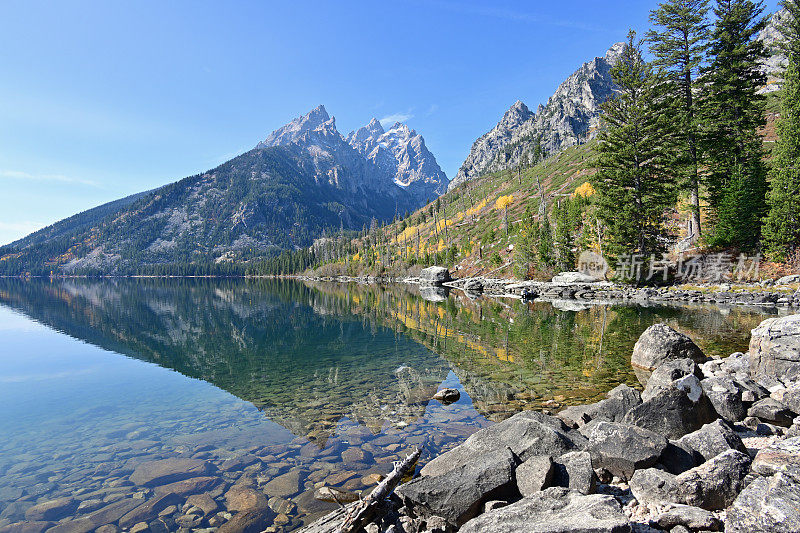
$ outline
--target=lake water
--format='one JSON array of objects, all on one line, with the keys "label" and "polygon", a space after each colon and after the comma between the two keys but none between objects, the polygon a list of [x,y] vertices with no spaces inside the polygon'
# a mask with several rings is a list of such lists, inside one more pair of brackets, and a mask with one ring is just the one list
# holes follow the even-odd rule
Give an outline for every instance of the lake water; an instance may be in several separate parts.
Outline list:
[{"label": "lake water", "polygon": [[[416,447],[423,447],[421,463],[459,443],[475,431],[525,409],[550,409],[597,400],[619,383],[638,384],[628,361],[637,336],[649,325],[662,321],[690,335],[710,355],[727,355],[747,348],[750,330],[770,313],[767,309],[601,305],[589,307],[467,297],[459,292],[446,295],[413,287],[240,280],[88,280],[28,281],[0,279],[0,527],[27,521],[28,531],[90,531],[109,522],[129,528],[127,511],[164,493],[158,486],[181,480],[178,499],[163,503],[146,518],[152,531],[203,529],[223,522],[237,506],[231,486],[251,488],[269,500],[273,531],[291,531],[337,506],[314,498],[315,489],[329,485],[353,492],[369,490],[397,459]],[[185,517],[183,502],[191,493],[208,493],[219,509]],[[165,460],[173,477],[143,481],[139,472],[154,460]],[[430,399],[438,387],[458,388],[462,399],[448,406]],[[66,497],[43,517],[34,504]],[[177,460],[188,458],[204,466],[200,473]]]}]

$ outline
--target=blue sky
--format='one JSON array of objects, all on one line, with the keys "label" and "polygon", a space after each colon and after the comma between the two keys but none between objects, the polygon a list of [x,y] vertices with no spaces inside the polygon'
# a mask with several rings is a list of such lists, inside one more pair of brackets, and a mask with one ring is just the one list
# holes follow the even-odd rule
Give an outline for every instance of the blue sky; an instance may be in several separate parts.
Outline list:
[{"label": "blue sky", "polygon": [[[322,103],[335,118],[343,135],[376,118],[403,121],[421,133],[450,179],[465,158],[473,141],[496,124],[506,109],[518,98],[532,108],[546,101],[561,81],[582,63],[605,52],[613,43],[624,39],[629,27],[643,32],[655,0],[574,0],[525,2],[429,0],[394,2],[304,1],[266,2],[63,1],[1,0],[0,11],[0,245],[57,220],[102,203],[204,171],[248,149],[284,123]],[[778,0],[767,0],[767,11],[774,11]]]}]

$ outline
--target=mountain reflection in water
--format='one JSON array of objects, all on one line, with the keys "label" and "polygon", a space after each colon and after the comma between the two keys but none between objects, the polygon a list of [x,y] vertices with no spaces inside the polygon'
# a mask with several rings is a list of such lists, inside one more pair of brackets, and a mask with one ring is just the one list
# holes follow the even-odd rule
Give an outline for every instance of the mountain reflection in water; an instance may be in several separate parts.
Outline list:
[{"label": "mountain reflection in water", "polygon": [[[525,409],[541,409],[596,400],[621,382],[638,385],[628,360],[638,334],[655,322],[665,322],[689,335],[711,356],[746,349],[750,330],[764,318],[764,311],[740,308],[551,305],[428,290],[403,285],[377,286],[273,280],[131,279],[119,280],[34,280],[0,279],[0,305],[53,329],[93,347],[36,327],[16,334],[0,327],[0,345],[12,346],[1,355],[0,428],[0,524],[25,520],[25,510],[35,501],[112,491],[129,499],[143,489],[126,482],[139,461],[194,456],[210,461],[216,469],[211,493],[221,504],[231,483],[249,483],[270,497],[285,498],[283,530],[294,529],[336,506],[313,498],[320,483],[350,490],[369,489],[370,475],[385,473],[398,458],[417,445],[424,448],[423,462],[460,442],[475,430]],[[447,407],[429,398],[441,385],[460,389],[461,400]],[[90,366],[69,368],[70,357],[92,362]],[[236,457],[248,457],[249,467],[231,467]],[[99,361],[131,363],[97,367]],[[86,520],[78,510],[72,520]]]}]

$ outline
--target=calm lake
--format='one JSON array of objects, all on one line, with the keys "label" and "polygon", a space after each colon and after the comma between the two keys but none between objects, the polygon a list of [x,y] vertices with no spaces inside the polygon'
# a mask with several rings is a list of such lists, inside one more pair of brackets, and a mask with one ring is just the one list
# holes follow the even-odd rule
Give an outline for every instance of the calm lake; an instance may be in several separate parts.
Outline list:
[{"label": "calm lake", "polygon": [[[551,304],[468,297],[460,292],[420,291],[415,287],[275,281],[155,279],[27,281],[0,279],[0,526],[33,520],[30,531],[90,531],[110,522],[129,530],[131,519],[149,522],[151,531],[202,529],[222,523],[240,506],[232,486],[254,489],[268,501],[275,531],[291,531],[337,506],[314,498],[315,490],[326,485],[354,492],[368,490],[407,450],[423,447],[422,462],[463,441],[470,433],[525,409],[541,409],[595,401],[620,382],[638,386],[628,360],[637,336],[652,323],[665,322],[692,337],[709,356],[746,350],[750,332],[770,311],[742,308]],[[184,501],[192,494],[208,494],[217,508],[188,512]],[[447,406],[429,398],[443,386],[459,389],[462,399]],[[179,496],[138,515],[132,509],[171,490]],[[32,505],[65,497],[45,514]],[[162,476],[149,472],[147,465],[162,459]]]}]

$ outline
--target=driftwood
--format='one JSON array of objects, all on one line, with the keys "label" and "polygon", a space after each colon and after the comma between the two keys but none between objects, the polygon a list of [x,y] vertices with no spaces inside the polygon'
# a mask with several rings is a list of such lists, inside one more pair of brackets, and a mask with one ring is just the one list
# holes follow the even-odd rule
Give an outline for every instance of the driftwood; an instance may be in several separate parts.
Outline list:
[{"label": "driftwood", "polygon": [[358,533],[369,523],[379,518],[388,511],[388,507],[385,503],[387,498],[391,495],[402,479],[418,460],[422,450],[418,449],[401,461],[395,462],[393,471],[364,499],[358,502],[345,513],[345,518],[337,533]]}]

